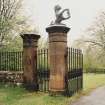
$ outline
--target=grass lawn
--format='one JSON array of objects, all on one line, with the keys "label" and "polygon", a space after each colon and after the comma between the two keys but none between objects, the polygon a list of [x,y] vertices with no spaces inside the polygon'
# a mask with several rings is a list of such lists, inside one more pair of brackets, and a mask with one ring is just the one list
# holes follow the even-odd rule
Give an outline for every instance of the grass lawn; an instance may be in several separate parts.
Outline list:
[{"label": "grass lawn", "polygon": [[36,92],[30,93],[28,92],[22,88],[18,87],[8,87],[0,86],[0,105],[70,105],[70,103],[82,95],[89,93],[91,90],[103,85],[105,85],[105,74],[84,74],[84,87],[83,91],[79,93],[74,95],[73,97],[68,97],[70,98],[61,96],[57,97],[52,97],[50,96],[46,93],[40,93],[42,92],[34,93]]}]

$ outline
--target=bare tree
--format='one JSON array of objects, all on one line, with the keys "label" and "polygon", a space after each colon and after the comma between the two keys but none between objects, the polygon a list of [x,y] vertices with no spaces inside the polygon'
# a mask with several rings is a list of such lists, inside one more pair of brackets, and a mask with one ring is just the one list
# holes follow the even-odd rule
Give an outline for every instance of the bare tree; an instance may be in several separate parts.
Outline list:
[{"label": "bare tree", "polygon": [[10,32],[14,29],[14,24],[12,23],[14,23],[18,24],[14,21],[16,21],[16,15],[18,14],[19,8],[20,10],[22,0],[0,0],[0,46],[4,45],[3,44],[3,43],[8,36]]},{"label": "bare tree", "polygon": [[105,13],[103,10],[96,18],[96,19],[93,23],[85,32],[85,33],[84,37],[83,37],[76,41],[76,45],[78,45],[82,47],[83,47],[83,48],[87,54],[89,51],[93,54],[93,55],[92,59],[94,56],[98,62],[99,60],[101,65],[103,63],[104,66],[105,64]]}]

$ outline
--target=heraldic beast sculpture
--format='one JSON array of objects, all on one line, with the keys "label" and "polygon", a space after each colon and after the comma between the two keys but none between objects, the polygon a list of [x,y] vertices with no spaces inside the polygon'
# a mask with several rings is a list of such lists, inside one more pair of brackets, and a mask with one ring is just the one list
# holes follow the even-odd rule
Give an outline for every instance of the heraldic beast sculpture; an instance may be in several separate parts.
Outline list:
[{"label": "heraldic beast sculpture", "polygon": [[[58,25],[63,23],[60,23],[64,20],[66,20],[70,18],[71,17],[70,14],[69,9],[66,9],[62,10],[61,6],[57,5],[56,5],[54,9],[56,18],[54,22],[51,22],[51,25],[55,24],[53,25],[58,24]],[[67,13],[67,16],[65,18],[64,13]]]}]

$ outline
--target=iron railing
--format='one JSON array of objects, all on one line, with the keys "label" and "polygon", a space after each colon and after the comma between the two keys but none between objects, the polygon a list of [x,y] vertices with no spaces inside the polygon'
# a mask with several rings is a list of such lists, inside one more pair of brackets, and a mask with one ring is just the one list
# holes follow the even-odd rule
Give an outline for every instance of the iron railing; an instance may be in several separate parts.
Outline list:
[{"label": "iron railing", "polygon": [[68,48],[67,51],[68,51],[67,60],[67,67],[68,71],[66,79],[67,84],[66,82],[67,86],[66,85],[67,88],[67,93],[68,95],[72,95],[73,93],[77,92],[83,88],[83,55],[81,50],[72,48]]},{"label": "iron railing", "polygon": [[0,52],[0,71],[22,71],[23,70],[23,66],[22,61],[23,52],[19,51],[21,52]]},{"label": "iron railing", "polygon": [[[66,95],[70,96],[76,92],[77,92],[83,88],[83,55],[81,50],[72,48],[67,48],[67,56],[64,58],[66,58],[67,72],[65,79],[66,85]],[[50,67],[49,62],[48,49],[38,49],[37,52],[37,67],[38,77],[39,91],[43,91],[48,92],[49,90],[49,80],[50,74],[49,65]],[[0,71],[22,71],[23,69],[22,59],[23,57],[23,52],[0,52]]]},{"label": "iron railing", "polygon": [[48,49],[39,49],[37,52],[37,69],[38,75],[39,89],[41,91],[48,91],[49,89],[49,80],[50,72],[49,68],[48,55]]}]

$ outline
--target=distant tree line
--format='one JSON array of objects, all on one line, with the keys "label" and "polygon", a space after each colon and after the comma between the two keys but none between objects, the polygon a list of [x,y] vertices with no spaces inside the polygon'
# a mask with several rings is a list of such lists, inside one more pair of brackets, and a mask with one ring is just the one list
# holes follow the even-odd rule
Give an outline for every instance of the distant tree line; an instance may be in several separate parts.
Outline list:
[{"label": "distant tree line", "polygon": [[90,68],[105,68],[105,11],[102,11],[96,18],[92,25],[88,28],[86,30],[84,33],[86,35],[81,36],[83,37],[75,41],[75,46],[81,47],[83,49],[84,53],[84,67],[85,69]]}]

